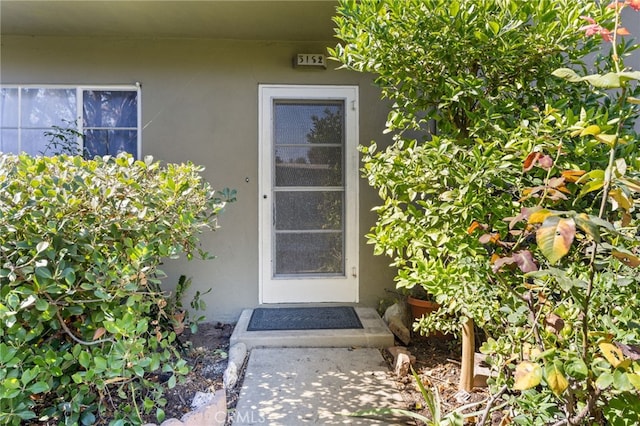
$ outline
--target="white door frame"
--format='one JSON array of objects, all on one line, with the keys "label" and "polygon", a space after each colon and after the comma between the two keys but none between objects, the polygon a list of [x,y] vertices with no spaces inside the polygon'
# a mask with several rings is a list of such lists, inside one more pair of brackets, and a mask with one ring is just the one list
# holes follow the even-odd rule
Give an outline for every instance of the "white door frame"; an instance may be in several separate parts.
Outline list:
[{"label": "white door frame", "polygon": [[[259,289],[259,303],[347,302],[359,302],[358,261],[358,193],[359,161],[357,148],[358,142],[358,86],[300,85],[259,85]],[[273,150],[273,106],[275,100],[344,100],[345,126],[345,146],[343,147],[345,200],[344,213],[345,259],[344,276],[288,278],[274,278],[272,256],[274,252],[274,240],[272,228],[274,221],[272,204],[274,179],[272,154]]]}]

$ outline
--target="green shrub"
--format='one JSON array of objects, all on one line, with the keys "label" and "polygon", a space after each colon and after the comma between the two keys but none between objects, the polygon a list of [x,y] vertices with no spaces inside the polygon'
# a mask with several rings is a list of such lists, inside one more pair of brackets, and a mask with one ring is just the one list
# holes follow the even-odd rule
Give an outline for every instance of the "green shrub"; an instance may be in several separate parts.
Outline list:
[{"label": "green shrub", "polygon": [[108,412],[115,413],[116,424],[139,423],[144,413],[155,413],[159,421],[163,418],[162,379],[170,387],[189,369],[176,350],[176,339],[166,297],[159,287],[162,272],[157,269],[163,258],[207,256],[198,246],[198,234],[204,229],[216,227],[216,217],[227,201],[232,201],[233,192],[225,191],[220,197],[200,176],[202,168],[189,164],[168,164],[163,166],[149,158],[139,162],[126,155],[85,160],[76,156],[33,157],[21,155],[0,157],[0,424],[16,424],[33,419],[50,420],[65,424],[91,424]]}]

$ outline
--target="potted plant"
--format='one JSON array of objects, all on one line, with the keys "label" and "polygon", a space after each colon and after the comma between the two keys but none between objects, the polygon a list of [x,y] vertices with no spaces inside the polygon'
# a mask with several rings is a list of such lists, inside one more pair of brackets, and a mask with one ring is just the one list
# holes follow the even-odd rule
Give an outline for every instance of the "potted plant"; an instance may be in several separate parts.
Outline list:
[{"label": "potted plant", "polygon": [[433,298],[433,296],[424,290],[423,286],[416,286],[409,293],[406,300],[410,308],[412,317],[416,320],[420,320],[423,316],[428,315],[438,310],[440,306]]}]

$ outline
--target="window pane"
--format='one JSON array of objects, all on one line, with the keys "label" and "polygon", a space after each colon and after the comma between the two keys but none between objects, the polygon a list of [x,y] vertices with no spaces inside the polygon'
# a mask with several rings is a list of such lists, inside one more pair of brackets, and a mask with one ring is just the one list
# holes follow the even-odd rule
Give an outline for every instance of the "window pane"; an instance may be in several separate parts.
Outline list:
[{"label": "window pane", "polygon": [[83,99],[84,121],[85,127],[113,128],[137,128],[137,91],[85,91]]},{"label": "window pane", "polygon": [[137,153],[137,130],[86,130],[84,137],[84,145],[85,155],[91,158],[96,156],[111,155],[116,155],[122,152],[126,152],[131,153],[135,158]]},{"label": "window pane", "polygon": [[15,154],[19,154],[18,145],[18,129],[2,129],[0,132],[0,152],[7,153]]},{"label": "window pane", "polygon": [[[20,151],[33,156],[41,155],[45,154],[49,141],[47,137],[45,137],[44,132],[50,129],[21,129],[21,144]],[[46,153],[47,155],[51,155],[51,153]]]},{"label": "window pane", "polygon": [[338,147],[281,147],[275,149],[275,180],[276,186],[342,186],[342,149]]},{"label": "window pane", "polygon": [[5,89],[0,89],[0,127],[9,127],[18,128],[18,89],[12,89],[9,88]]},{"label": "window pane", "polygon": [[49,128],[54,125],[62,127],[68,127],[75,124],[76,118],[76,93],[75,89],[56,89],[34,88],[22,88],[21,113],[21,127],[44,128]]},{"label": "window pane", "polygon": [[344,274],[342,233],[282,233],[276,235],[276,264],[275,275],[292,274]]},{"label": "window pane", "polygon": [[329,192],[325,191],[319,192],[276,192],[276,230],[342,230],[343,195],[343,191]]},{"label": "window pane", "polygon": [[343,109],[343,102],[301,103],[295,103],[278,100],[274,106],[275,134],[275,144],[310,144],[317,143],[342,145],[344,130]]}]

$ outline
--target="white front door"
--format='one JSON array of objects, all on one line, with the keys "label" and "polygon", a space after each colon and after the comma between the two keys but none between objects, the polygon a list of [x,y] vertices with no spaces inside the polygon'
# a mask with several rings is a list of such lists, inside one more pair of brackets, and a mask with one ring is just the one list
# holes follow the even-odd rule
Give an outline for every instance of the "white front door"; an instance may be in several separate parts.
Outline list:
[{"label": "white front door", "polygon": [[353,86],[316,86],[260,85],[259,90],[260,242],[260,303],[310,302],[358,302],[358,199],[357,104],[358,88]]}]

